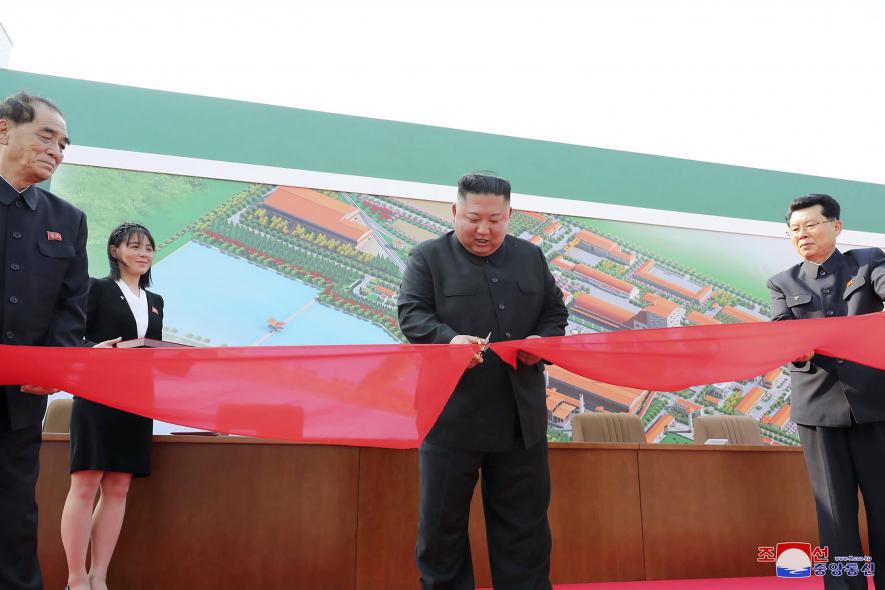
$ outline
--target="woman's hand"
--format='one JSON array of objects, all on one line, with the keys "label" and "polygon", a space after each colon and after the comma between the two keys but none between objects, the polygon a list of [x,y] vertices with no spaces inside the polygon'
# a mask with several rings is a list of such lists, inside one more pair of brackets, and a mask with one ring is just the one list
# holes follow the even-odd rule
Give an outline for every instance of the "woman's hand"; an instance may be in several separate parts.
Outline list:
[{"label": "woman's hand", "polygon": [[122,337],[117,337],[117,338],[101,342],[93,346],[93,348],[112,348],[118,343],[122,341]]}]

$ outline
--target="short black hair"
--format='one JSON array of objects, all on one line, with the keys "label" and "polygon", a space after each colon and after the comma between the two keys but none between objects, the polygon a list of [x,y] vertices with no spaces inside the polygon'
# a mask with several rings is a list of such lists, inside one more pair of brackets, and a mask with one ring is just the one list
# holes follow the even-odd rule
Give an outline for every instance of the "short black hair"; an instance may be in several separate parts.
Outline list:
[{"label": "short black hair", "polygon": [[[128,242],[129,238],[135,235],[140,239],[146,236],[150,243],[152,248],[156,249],[155,241],[149,230],[142,225],[136,223],[126,222],[116,227],[111,233],[108,240],[107,249],[107,254],[110,268],[110,272],[108,278],[118,281],[121,277],[121,273],[118,260],[111,255],[111,247],[117,247],[124,243]],[[139,278],[139,287],[145,289],[151,285],[151,268]]]},{"label": "short black hair", "polygon": [[509,203],[510,199],[511,186],[509,181],[492,173],[484,172],[467,173],[459,179],[458,186],[458,200],[463,201],[466,197],[467,193],[482,194],[489,194],[503,196],[505,201]]},{"label": "short black hair", "polygon": [[20,90],[20,91],[5,98],[0,104],[0,118],[9,120],[17,125],[32,122],[35,117],[35,108],[38,104],[42,104],[50,108],[63,116],[60,110],[53,102],[48,99]]},{"label": "short black hair", "polygon": [[819,205],[822,207],[822,213],[827,219],[834,220],[840,219],[841,208],[839,204],[832,196],[824,194],[811,193],[793,200],[790,204],[785,217],[788,224],[789,224],[792,213],[796,211]]}]

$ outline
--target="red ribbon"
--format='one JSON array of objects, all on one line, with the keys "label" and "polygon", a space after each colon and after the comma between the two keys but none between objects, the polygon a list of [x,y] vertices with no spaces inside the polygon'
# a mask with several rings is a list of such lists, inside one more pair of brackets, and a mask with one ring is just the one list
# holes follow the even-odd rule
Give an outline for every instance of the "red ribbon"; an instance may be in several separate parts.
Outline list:
[{"label": "red ribbon", "polygon": [[810,352],[848,360],[885,370],[885,313],[856,316],[792,321],[635,330],[492,343],[491,348],[507,363],[515,367],[518,350],[527,351],[576,374],[601,382],[656,391],[678,391],[694,385],[740,380],[758,376]]},{"label": "red ribbon", "polygon": [[275,439],[333,444],[403,448],[416,448],[436,420],[475,351],[471,345],[370,345],[357,346],[112,349],[0,346],[0,383],[36,385],[61,389],[90,400],[133,413],[176,424],[220,432]]},{"label": "red ribbon", "polygon": [[[476,349],[468,345],[374,345],[366,346],[257,347],[153,349],[103,349],[0,346],[0,383],[37,385],[58,388],[93,401],[163,421],[215,431],[259,437],[331,444],[412,448],[421,442],[441,411]],[[810,351],[885,369],[885,313],[813,320],[627,331],[493,343],[492,349],[514,367],[518,350],[525,350],[577,374],[606,383],[660,391],[680,390],[693,385],[738,380],[760,375]]]}]

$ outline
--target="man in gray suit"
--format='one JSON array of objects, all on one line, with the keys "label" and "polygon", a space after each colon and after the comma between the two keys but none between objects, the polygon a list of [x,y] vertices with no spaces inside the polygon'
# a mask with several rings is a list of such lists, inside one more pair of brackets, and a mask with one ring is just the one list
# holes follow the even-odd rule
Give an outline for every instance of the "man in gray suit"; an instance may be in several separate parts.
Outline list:
[{"label": "man in gray suit", "polygon": [[496,590],[548,590],[551,541],[547,518],[550,488],[547,454],[544,364],[538,357],[521,351],[515,371],[494,354],[480,352],[490,331],[492,342],[564,334],[568,313],[540,248],[507,234],[510,215],[510,182],[490,175],[468,174],[460,178],[457,200],[453,207],[455,231],[412,248],[400,289],[398,307],[401,330],[411,343],[473,343],[479,350],[419,450],[420,480],[419,528],[416,555],[424,590],[474,590],[467,526],[470,504],[479,470],[482,474],[482,490],[493,585]]},{"label": "man in gray suit", "polygon": [[[880,572],[885,566],[885,372],[840,359],[809,353],[791,363],[792,419],[797,424],[815,496],[821,545],[829,546],[830,563],[838,556],[863,556],[858,523],[858,488],[863,495],[867,516],[871,555],[876,568],[876,588],[885,588],[885,579]],[[795,248],[804,261],[772,277],[769,282],[772,320],[784,320],[859,315],[881,312],[885,298],[885,253],[879,248],[856,249],[841,253],[835,245],[842,228],[839,204],[829,195],[812,194],[795,199],[787,212],[788,234]],[[867,589],[867,579],[863,575],[851,576],[844,574],[840,576],[826,575],[826,589]]]}]

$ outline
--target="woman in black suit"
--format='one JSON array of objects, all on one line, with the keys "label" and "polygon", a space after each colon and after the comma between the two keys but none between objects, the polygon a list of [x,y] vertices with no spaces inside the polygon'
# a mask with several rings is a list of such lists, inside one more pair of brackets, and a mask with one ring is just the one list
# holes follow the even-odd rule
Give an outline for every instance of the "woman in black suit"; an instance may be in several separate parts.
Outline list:
[{"label": "woman in black suit", "polygon": [[[126,499],[131,479],[149,475],[153,420],[75,397],[71,420],[71,485],[62,514],[61,531],[69,569],[68,583],[70,590],[106,590],[106,575],[124,518]],[[86,336],[88,341],[127,340],[144,337],[160,340],[162,336],[163,298],[144,289],[151,284],[150,269],[154,254],[155,242],[149,231],[140,224],[124,223],[110,234],[107,250],[111,272],[106,279],[92,279],[88,301]],[[91,541],[91,566],[87,575],[86,556]],[[94,497],[100,489],[101,496],[93,512]],[[121,383],[121,395],[125,395],[125,383]]]}]

